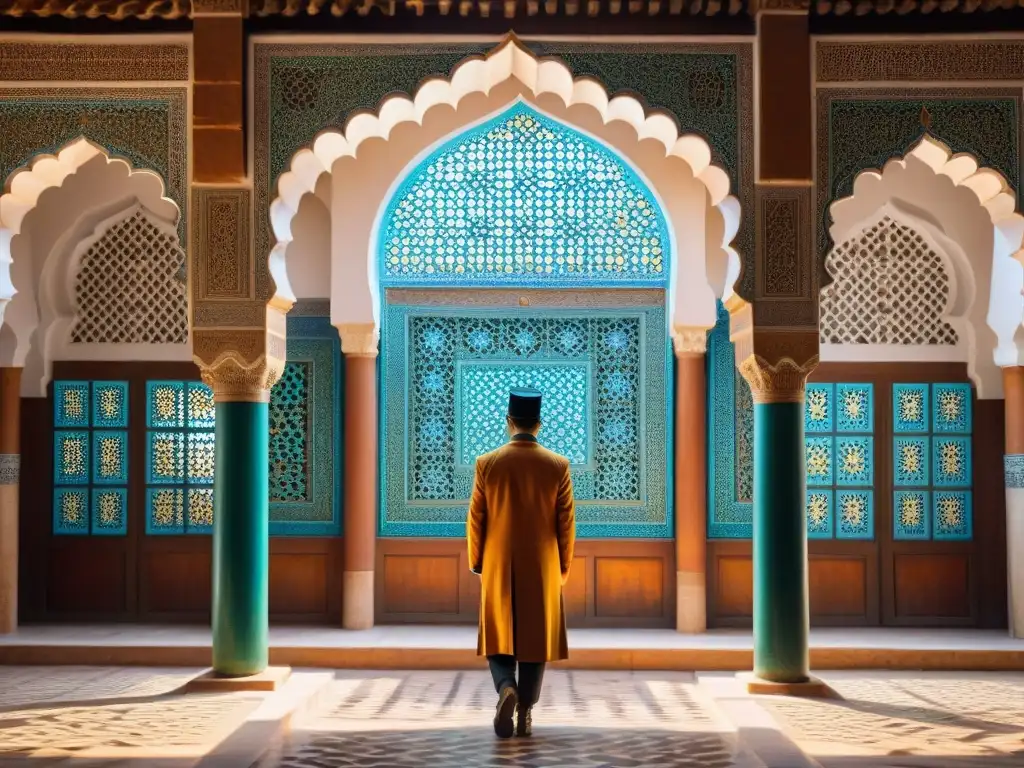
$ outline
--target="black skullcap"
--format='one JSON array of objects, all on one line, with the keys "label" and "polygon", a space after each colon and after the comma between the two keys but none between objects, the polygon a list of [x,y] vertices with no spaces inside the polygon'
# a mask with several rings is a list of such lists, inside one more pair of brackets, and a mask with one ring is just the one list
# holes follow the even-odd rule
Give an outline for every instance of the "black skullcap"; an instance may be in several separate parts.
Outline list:
[{"label": "black skullcap", "polygon": [[529,388],[515,388],[510,391],[509,400],[508,415],[514,419],[524,421],[540,421],[542,393],[535,389]]}]

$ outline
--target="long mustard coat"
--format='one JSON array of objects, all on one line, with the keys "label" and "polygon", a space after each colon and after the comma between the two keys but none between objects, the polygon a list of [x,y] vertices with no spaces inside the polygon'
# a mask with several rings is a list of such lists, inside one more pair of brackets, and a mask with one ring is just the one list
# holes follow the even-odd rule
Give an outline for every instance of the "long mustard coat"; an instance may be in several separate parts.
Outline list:
[{"label": "long mustard coat", "polygon": [[508,654],[528,663],[566,659],[568,653],[562,595],[563,578],[568,575],[575,543],[575,509],[568,460],[532,441],[518,437],[499,449],[477,458],[474,485],[467,522],[469,566],[481,575],[481,599],[478,642],[478,655]]}]

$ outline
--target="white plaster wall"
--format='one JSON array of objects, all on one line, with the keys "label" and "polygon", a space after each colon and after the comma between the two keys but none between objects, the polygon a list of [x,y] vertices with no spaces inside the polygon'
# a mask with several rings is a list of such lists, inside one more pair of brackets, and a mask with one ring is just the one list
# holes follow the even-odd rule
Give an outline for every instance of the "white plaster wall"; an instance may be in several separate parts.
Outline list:
[{"label": "white plaster wall", "polygon": [[[151,212],[153,216],[172,225],[178,221],[179,212],[175,204],[163,196],[164,190],[159,178],[152,173],[133,173],[125,162],[110,162],[104,155],[97,155],[84,163],[57,186],[46,189],[39,197],[35,208],[26,215],[19,234],[11,241],[12,281],[17,291],[6,312],[5,321],[15,333],[16,343],[0,346],[0,364],[23,366],[22,395],[28,397],[45,396],[52,360],[45,357],[43,339],[38,335],[43,309],[41,302],[41,280],[46,263],[50,258],[60,259],[82,239],[92,236],[97,224],[118,210],[125,210],[137,202]],[[119,349],[122,345],[82,345],[104,347],[83,359],[137,359],[130,350]],[[191,344],[181,345],[158,345],[176,349],[164,349],[155,359],[191,360]]]},{"label": "white plaster wall", "polygon": [[680,287],[669,299],[673,324],[712,327],[715,320],[715,298],[727,291],[727,285],[709,285],[708,274],[723,277],[728,274],[728,255],[720,242],[707,239],[709,228],[720,234],[726,232],[720,211],[709,205],[707,187],[695,177],[688,162],[676,157],[667,157],[664,145],[653,139],[640,140],[633,126],[621,120],[606,124],[597,110],[585,103],[567,107],[560,97],[550,94],[536,98],[515,79],[494,87],[488,94],[476,93],[463,97],[455,108],[445,104],[431,108],[423,117],[422,124],[407,122],[396,125],[386,140],[377,137],[363,140],[355,157],[349,155],[338,158],[331,169],[332,322],[336,325],[379,321],[376,234],[380,214],[407,171],[445,140],[509,108],[518,98],[551,117],[599,139],[630,163],[653,189],[668,219],[673,245],[673,268]]},{"label": "white plaster wall", "polygon": [[318,181],[315,194],[304,196],[292,225],[295,238],[288,246],[287,252],[288,276],[296,299],[329,299],[331,291],[331,193],[332,181],[330,175],[324,175]]}]

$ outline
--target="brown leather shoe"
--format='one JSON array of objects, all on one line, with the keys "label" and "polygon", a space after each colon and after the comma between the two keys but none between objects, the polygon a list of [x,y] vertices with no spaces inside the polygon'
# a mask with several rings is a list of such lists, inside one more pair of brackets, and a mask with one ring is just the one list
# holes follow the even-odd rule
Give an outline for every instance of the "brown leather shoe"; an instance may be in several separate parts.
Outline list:
[{"label": "brown leather shoe", "polygon": [[518,704],[517,690],[514,686],[508,685],[503,688],[500,694],[493,723],[496,736],[503,739],[512,737],[514,730],[513,717]]},{"label": "brown leather shoe", "polygon": [[532,736],[532,708],[528,707],[517,707],[516,736],[521,737],[527,737]]}]

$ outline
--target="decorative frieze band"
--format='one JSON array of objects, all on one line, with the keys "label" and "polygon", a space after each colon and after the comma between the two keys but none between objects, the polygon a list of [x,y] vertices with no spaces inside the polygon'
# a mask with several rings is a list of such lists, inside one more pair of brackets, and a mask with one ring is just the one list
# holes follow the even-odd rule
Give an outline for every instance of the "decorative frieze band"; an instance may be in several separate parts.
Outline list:
[{"label": "decorative frieze band", "polygon": [[861,41],[853,42],[820,40],[815,43],[816,76],[819,83],[883,82],[890,81],[936,82],[941,81],[1024,81],[1024,48],[1019,40],[930,41]]},{"label": "decorative frieze band", "polygon": [[1024,454],[1012,454],[1004,456],[1004,465],[1005,487],[1009,489],[1020,489],[1024,488]]},{"label": "decorative frieze band", "polygon": [[141,43],[112,43],[105,39],[95,43],[73,42],[33,42],[5,41],[0,47],[0,80],[12,82],[40,81],[57,82],[128,82],[189,81],[189,46],[186,42],[149,44]]},{"label": "decorative frieze band", "polygon": [[4,486],[17,485],[19,482],[20,466],[20,454],[0,454],[0,486]]}]

